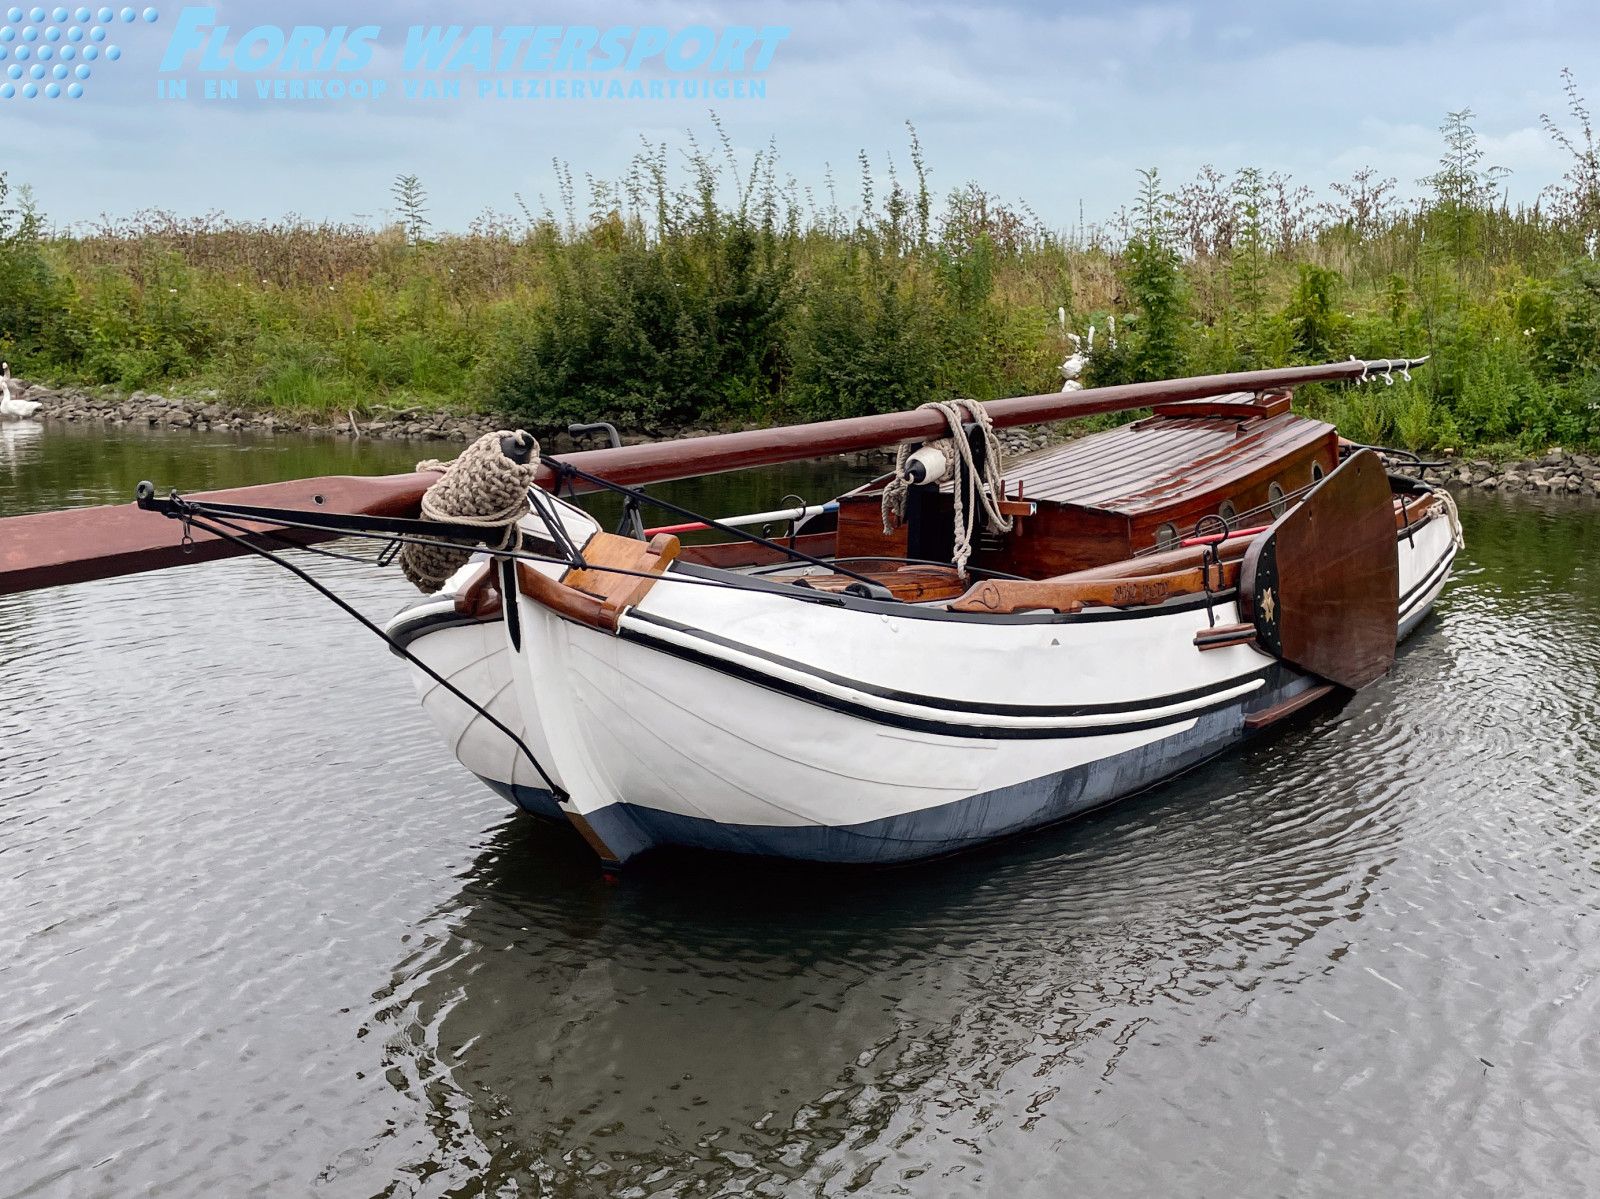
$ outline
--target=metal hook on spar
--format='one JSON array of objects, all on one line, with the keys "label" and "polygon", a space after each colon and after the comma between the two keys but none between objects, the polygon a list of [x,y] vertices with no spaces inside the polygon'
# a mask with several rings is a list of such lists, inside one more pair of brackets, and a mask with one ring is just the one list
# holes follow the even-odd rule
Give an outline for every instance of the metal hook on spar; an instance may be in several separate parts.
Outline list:
[{"label": "metal hook on spar", "polygon": [[1362,372],[1351,381],[1358,385],[1375,376],[1383,377],[1386,384],[1392,386],[1394,382],[1393,374],[1398,369],[1406,381],[1411,381],[1410,368],[1419,367],[1430,359],[1430,355],[1412,359],[1386,359],[1360,360],[1352,356],[1350,362],[1360,362]]}]

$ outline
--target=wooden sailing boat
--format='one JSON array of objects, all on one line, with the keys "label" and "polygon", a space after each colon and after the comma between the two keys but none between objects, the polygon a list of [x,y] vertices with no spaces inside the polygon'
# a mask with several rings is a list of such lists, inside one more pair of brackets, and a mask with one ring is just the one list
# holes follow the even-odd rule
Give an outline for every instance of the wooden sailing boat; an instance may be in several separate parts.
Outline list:
[{"label": "wooden sailing boat", "polygon": [[[1390,477],[1374,451],[1342,444],[1331,426],[1292,413],[1288,388],[1406,364],[1354,362],[996,401],[963,429],[937,409],[576,454],[540,465],[532,510],[519,521],[523,553],[484,552],[385,626],[390,644],[408,659],[424,707],[461,763],[522,809],[575,825],[604,860],[618,864],[657,845],[677,845],[835,862],[890,862],[941,854],[1071,816],[1148,787],[1231,747],[1328,695],[1364,686],[1390,669],[1397,641],[1421,623],[1446,581],[1461,535],[1449,497],[1414,479]],[[900,471],[842,496],[776,542],[760,538],[684,547],[670,531],[643,537],[607,533],[579,506],[550,493],[640,484],[896,443],[905,444]],[[434,474],[383,480],[313,480],[145,505],[184,518],[193,557],[221,556],[273,537],[310,540],[357,528],[405,537]],[[172,524],[135,507],[10,519],[0,550],[0,592],[168,565],[184,557]],[[985,456],[984,428],[1148,406],[1148,418],[1015,461],[1002,479]],[[998,518],[966,543],[957,513],[982,507]],[[904,490],[903,516],[885,515],[884,490]],[[475,530],[434,524],[458,539]]]}]

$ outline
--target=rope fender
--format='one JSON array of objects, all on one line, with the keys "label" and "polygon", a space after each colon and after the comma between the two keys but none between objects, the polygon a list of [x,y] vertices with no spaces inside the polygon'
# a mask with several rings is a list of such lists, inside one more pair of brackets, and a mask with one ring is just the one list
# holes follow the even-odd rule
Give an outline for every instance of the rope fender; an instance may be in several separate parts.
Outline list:
[{"label": "rope fender", "polygon": [[[416,471],[444,470],[443,476],[426,490],[421,502],[422,518],[488,529],[504,528],[504,534],[496,549],[517,550],[522,542],[517,522],[531,511],[527,494],[534,484],[540,463],[539,443],[528,432],[501,430],[482,435],[450,463],[427,459],[416,464]],[[452,575],[470,560],[473,548],[406,543],[398,558],[406,578],[426,594],[436,593]]]}]

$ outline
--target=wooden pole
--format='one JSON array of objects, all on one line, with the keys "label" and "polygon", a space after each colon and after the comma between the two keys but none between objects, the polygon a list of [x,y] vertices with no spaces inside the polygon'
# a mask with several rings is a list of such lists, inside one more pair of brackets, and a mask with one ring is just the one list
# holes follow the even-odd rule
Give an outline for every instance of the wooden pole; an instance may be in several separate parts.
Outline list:
[{"label": "wooden pole", "polygon": [[[940,437],[948,428],[939,411],[917,410],[566,454],[561,459],[590,474],[627,487],[873,449],[903,441]],[[996,426],[1001,428],[1131,410],[1155,404],[1211,397],[1234,392],[1256,392],[1289,389],[1305,383],[1354,379],[1366,374],[1370,364],[1357,360],[1322,365],[1194,377],[997,400],[984,404]],[[538,483],[549,490],[557,485],[557,474],[547,466],[539,472]],[[596,489],[578,479],[574,487],[579,493]]]},{"label": "wooden pole", "polygon": [[[129,504],[69,510],[0,519],[0,595],[216,559],[246,552],[229,542],[198,531],[186,546],[180,523]],[[633,486],[872,449],[902,441],[942,436],[947,430],[943,415],[929,409],[878,415],[561,455],[561,460],[606,481]],[[1281,390],[1310,382],[1342,380],[1417,362],[1351,362],[1198,377],[990,401],[985,406],[999,428],[1121,411],[1230,393]],[[439,475],[423,472],[395,476],[315,478],[211,493],[194,498],[295,509],[405,517],[418,517],[422,493]],[[299,530],[278,530],[279,538],[260,537],[263,544],[328,539],[325,535]],[[547,465],[539,471],[538,485],[552,490],[560,483],[558,473]],[[576,492],[594,491],[596,486],[576,479]]]}]

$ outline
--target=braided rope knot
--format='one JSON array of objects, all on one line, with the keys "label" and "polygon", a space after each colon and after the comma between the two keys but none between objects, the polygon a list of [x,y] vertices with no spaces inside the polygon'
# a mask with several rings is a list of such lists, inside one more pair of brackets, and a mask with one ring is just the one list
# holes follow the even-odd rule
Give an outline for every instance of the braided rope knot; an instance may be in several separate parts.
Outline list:
[{"label": "braided rope knot", "polygon": [[[1014,522],[998,510],[997,501],[1003,495],[1004,481],[1000,470],[1001,448],[989,413],[983,404],[971,398],[923,403],[918,409],[935,409],[944,416],[950,431],[949,436],[925,442],[922,447],[939,450],[965,485],[954,485],[954,551],[951,559],[962,578],[972,551],[972,536],[978,511],[982,510],[988,532],[1010,532]],[[894,478],[883,488],[881,510],[885,534],[894,532],[890,519],[902,521],[911,484],[907,464],[914,450],[911,443],[901,443],[897,449]],[[981,429],[984,440],[984,464],[980,479],[970,442],[962,426],[969,419]]]},{"label": "braided rope knot", "polygon": [[[417,471],[443,470],[443,476],[426,490],[421,502],[422,518],[489,529],[503,528],[504,534],[494,549],[511,550],[521,546],[517,522],[530,511],[527,492],[534,485],[541,458],[536,440],[527,464],[516,462],[503,451],[501,438],[532,438],[528,433],[502,430],[482,435],[454,461],[425,460],[416,464]],[[471,546],[458,549],[432,545],[406,544],[399,557],[405,577],[425,593],[434,593],[471,558]]]}]

